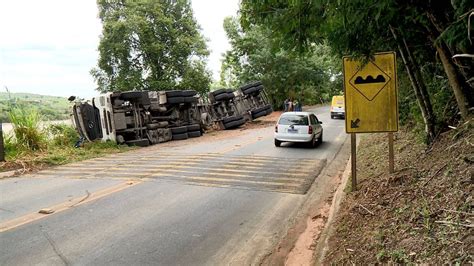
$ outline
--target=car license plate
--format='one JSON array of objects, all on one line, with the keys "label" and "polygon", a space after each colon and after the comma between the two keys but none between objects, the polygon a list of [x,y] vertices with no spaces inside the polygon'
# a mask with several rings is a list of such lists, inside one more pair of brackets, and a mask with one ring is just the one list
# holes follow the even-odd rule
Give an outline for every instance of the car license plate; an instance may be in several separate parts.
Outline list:
[{"label": "car license plate", "polygon": [[297,129],[293,129],[289,128],[288,131],[288,133],[298,133],[298,130]]}]

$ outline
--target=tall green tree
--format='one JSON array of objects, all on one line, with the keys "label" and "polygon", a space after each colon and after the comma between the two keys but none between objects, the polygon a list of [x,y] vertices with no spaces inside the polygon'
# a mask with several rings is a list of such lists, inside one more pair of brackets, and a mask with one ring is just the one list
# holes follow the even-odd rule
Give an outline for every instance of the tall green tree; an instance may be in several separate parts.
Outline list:
[{"label": "tall green tree", "polygon": [[273,45],[270,30],[263,25],[259,25],[245,31],[241,28],[237,19],[228,17],[224,21],[224,28],[231,45],[232,49],[226,53],[222,64],[221,81],[225,86],[236,87],[252,80],[261,80],[265,86],[275,106],[279,108],[286,97],[297,98],[307,104],[318,103],[329,99],[329,97],[342,91],[342,79],[339,58],[334,57],[326,44],[319,44],[314,46],[303,55]]},{"label": "tall green tree", "polygon": [[472,83],[468,81],[472,76],[474,64],[472,61],[462,66],[455,63],[451,57],[456,53],[474,53],[473,45],[467,38],[467,15],[472,8],[472,0],[435,1],[407,0],[341,0],[337,1],[309,0],[285,1],[276,0],[262,1],[243,0],[241,6],[241,22],[244,28],[250,28],[254,25],[265,25],[271,28],[275,42],[283,44],[291,49],[305,50],[324,39],[328,40],[332,49],[341,55],[351,55],[368,58],[375,52],[386,50],[397,50],[404,65],[426,125],[427,139],[433,139],[436,134],[434,128],[436,117],[432,105],[433,95],[438,93],[425,85],[438,77],[434,75],[429,76],[423,73],[425,66],[435,65],[444,70],[447,83],[451,89],[462,118],[466,120],[474,103]]},{"label": "tall green tree", "polygon": [[183,89],[194,89],[202,93],[208,92],[211,81],[211,75],[206,68],[205,59],[209,54],[203,37],[199,31],[199,27],[193,15],[189,0],[98,0],[99,16],[103,25],[103,29],[99,47],[99,58],[97,67],[91,70],[91,74],[95,78],[99,91],[156,90]]}]

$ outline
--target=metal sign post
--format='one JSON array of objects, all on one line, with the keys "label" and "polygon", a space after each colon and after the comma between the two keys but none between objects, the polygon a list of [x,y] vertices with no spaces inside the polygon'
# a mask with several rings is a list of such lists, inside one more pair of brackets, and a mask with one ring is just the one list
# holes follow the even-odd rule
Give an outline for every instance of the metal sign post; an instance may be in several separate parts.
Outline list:
[{"label": "metal sign post", "polygon": [[375,53],[373,58],[365,63],[354,59],[350,57],[343,57],[344,94],[345,104],[345,117],[346,133],[351,134],[352,174],[352,189],[356,190],[357,181],[356,176],[356,133],[377,133],[388,132],[389,152],[389,172],[394,173],[393,132],[398,132],[398,108],[396,62],[396,56],[394,52]]},{"label": "metal sign post", "polygon": [[352,180],[351,185],[352,191],[358,190],[357,189],[357,181],[356,162],[356,135],[355,133],[351,133],[351,170]]}]

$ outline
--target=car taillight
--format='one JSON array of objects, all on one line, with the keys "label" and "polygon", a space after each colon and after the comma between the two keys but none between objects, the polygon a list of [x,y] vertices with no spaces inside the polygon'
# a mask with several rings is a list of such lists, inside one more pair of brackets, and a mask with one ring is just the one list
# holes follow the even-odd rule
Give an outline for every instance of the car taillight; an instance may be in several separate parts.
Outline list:
[{"label": "car taillight", "polygon": [[312,126],[309,126],[308,129],[308,134],[312,134],[313,133],[313,129]]},{"label": "car taillight", "polygon": [[275,132],[278,133],[278,125],[275,125]]}]

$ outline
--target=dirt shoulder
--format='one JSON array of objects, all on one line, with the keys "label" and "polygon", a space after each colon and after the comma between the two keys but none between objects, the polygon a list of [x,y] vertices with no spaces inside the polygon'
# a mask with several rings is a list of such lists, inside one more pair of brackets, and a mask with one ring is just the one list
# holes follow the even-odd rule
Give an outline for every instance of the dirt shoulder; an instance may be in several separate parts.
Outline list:
[{"label": "dirt shoulder", "polygon": [[474,251],[474,209],[473,192],[474,184],[474,123],[472,120],[458,128],[441,134],[433,147],[425,147],[413,134],[403,130],[395,135],[395,174],[388,174],[388,148],[386,134],[372,134],[364,136],[358,148],[358,191],[347,193],[333,225],[333,233],[329,239],[328,251],[322,264],[357,264],[361,265],[381,263],[414,263],[433,264],[452,263],[467,264],[472,263]]}]

